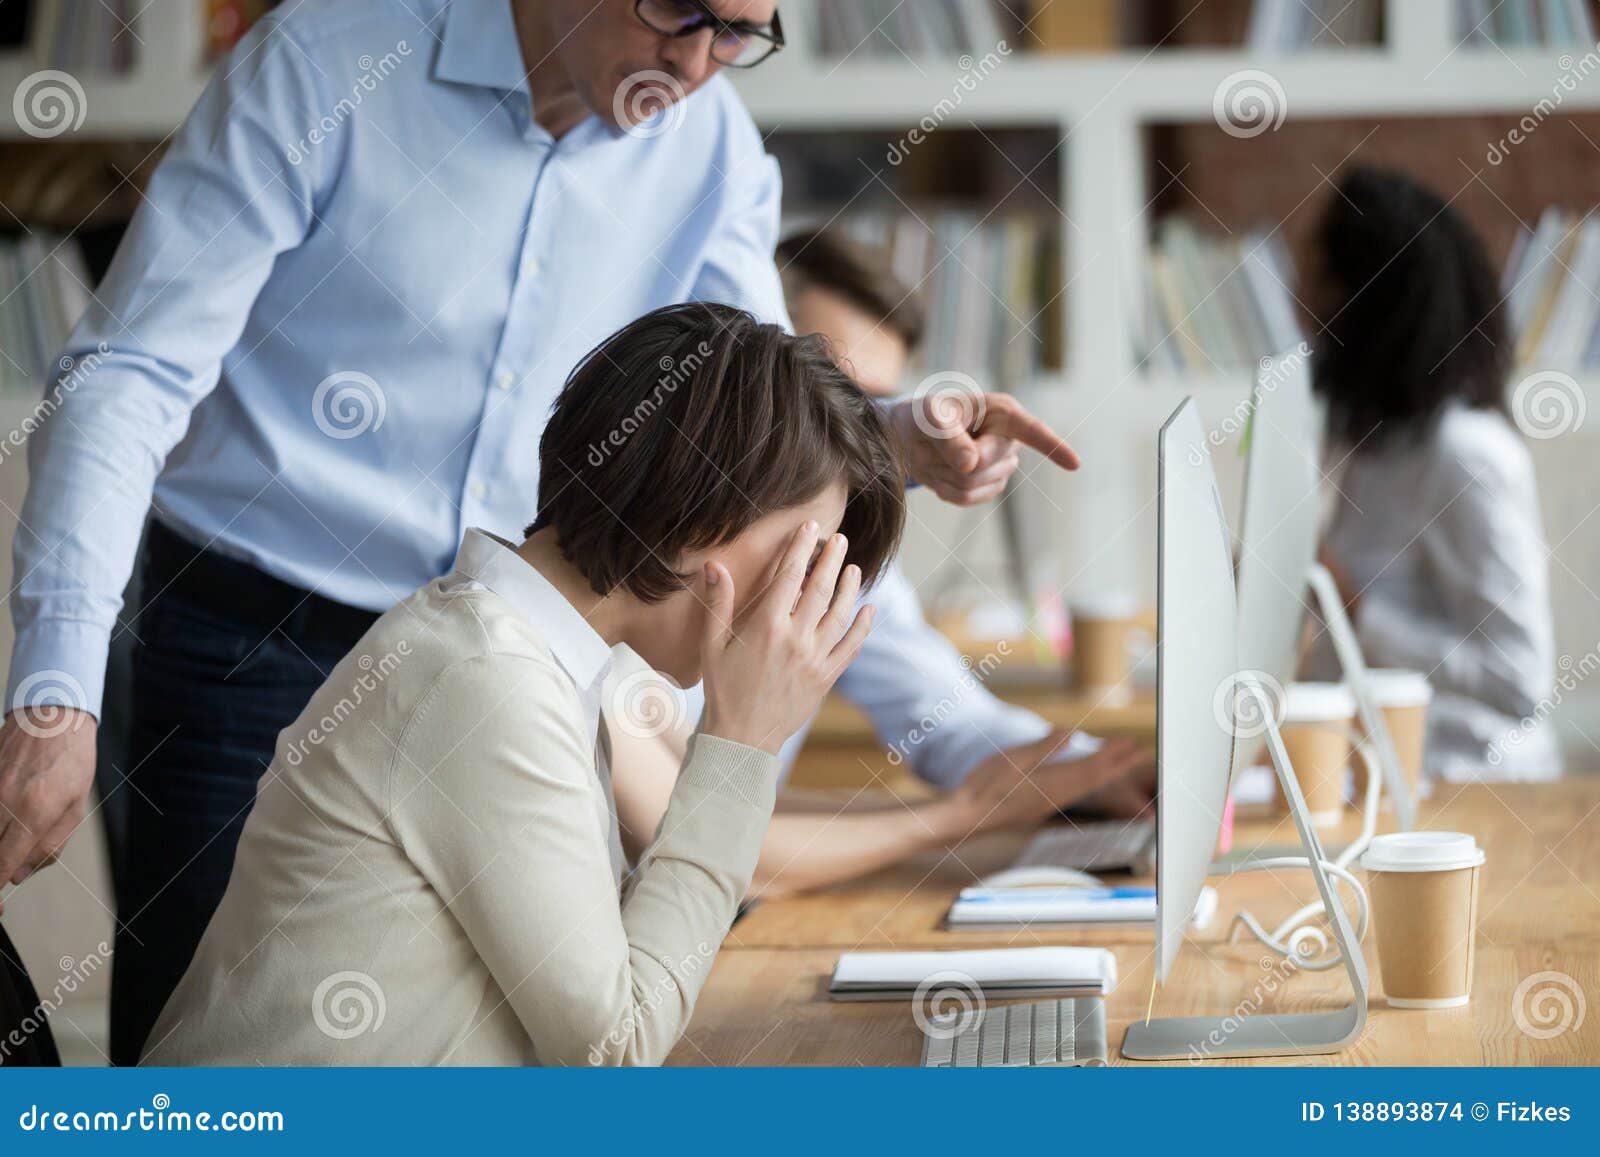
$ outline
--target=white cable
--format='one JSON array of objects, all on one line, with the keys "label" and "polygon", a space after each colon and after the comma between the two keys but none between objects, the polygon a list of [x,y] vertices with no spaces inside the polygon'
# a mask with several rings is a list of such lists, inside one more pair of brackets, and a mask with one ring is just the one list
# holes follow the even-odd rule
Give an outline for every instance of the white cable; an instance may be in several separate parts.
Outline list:
[{"label": "white cable", "polygon": [[[1319,899],[1298,909],[1269,934],[1248,909],[1237,914],[1229,931],[1230,941],[1236,928],[1243,926],[1263,944],[1281,955],[1294,958],[1300,968],[1317,971],[1333,968],[1344,959],[1341,950],[1323,956],[1330,940],[1320,927],[1308,922],[1327,913],[1325,904]],[[1354,753],[1360,757],[1367,771],[1361,835],[1334,860],[1318,859],[1321,869],[1333,879],[1336,892],[1339,881],[1348,884],[1356,901],[1356,943],[1363,941],[1369,920],[1369,901],[1363,887],[1347,867],[1366,849],[1376,832],[1381,786],[1381,775],[1374,749],[1365,738],[1352,733]],[[1262,870],[1311,868],[1311,858],[1294,856],[1246,860],[1236,864],[1219,866],[1219,874],[1229,875]],[[1315,954],[1306,952],[1305,945],[1315,942]]]}]

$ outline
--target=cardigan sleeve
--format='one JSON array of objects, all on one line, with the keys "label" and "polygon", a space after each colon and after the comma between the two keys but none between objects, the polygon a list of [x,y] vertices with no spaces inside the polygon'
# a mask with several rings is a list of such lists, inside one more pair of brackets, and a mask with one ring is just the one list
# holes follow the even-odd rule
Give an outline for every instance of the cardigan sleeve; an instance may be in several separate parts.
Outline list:
[{"label": "cardigan sleeve", "polygon": [[695,735],[657,835],[642,859],[625,899],[619,896],[608,849],[609,822],[582,711],[573,688],[553,665],[529,657],[495,655],[462,661],[443,673],[413,714],[395,753],[390,780],[390,823],[396,838],[459,922],[530,1037],[541,1064],[659,1064],[677,1042],[753,872],[773,805],[778,761],[759,750],[705,735]]}]

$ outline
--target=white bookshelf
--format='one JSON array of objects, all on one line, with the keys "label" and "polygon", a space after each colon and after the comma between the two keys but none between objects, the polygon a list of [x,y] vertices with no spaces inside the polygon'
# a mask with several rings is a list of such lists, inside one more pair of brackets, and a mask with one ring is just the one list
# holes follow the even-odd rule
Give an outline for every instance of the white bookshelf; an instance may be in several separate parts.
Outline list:
[{"label": "white bookshelf", "polygon": [[[75,135],[87,138],[136,136],[162,138],[180,123],[198,97],[210,71],[203,64],[203,0],[155,0],[140,7],[132,33],[137,35],[131,69],[111,75],[73,74],[84,93],[84,120]],[[41,69],[36,59],[29,52],[0,53],[0,94],[5,97],[0,139],[27,140],[30,135],[18,124],[12,109],[12,97],[26,80]]]},{"label": "white bookshelf", "polygon": [[[1063,194],[1063,268],[1067,284],[1065,385],[1099,390],[1144,376],[1136,368],[1134,316],[1149,233],[1144,131],[1152,125],[1213,120],[1213,97],[1223,79],[1250,68],[1271,73],[1285,89],[1288,125],[1295,120],[1361,116],[1403,116],[1524,113],[1555,90],[1562,50],[1521,51],[1508,55],[1490,46],[1458,46],[1453,0],[1387,0],[1385,44],[1289,54],[1181,48],[1048,56],[1016,49],[968,93],[940,128],[1054,126],[1062,140],[1055,158]],[[761,68],[733,77],[762,130],[876,127],[903,131],[951,96],[958,68],[954,60],[873,56],[827,59],[811,51],[812,0],[785,0],[783,8],[790,47]],[[1580,83],[1562,98],[1562,112],[1600,109],[1600,84]],[[1202,373],[1196,385],[1219,378]]]}]

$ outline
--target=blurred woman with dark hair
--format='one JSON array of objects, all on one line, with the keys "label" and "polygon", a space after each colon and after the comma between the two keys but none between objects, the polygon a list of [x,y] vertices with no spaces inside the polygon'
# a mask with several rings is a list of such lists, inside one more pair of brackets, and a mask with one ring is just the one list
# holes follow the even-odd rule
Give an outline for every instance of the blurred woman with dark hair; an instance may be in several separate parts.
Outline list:
[{"label": "blurred woman with dark hair", "polygon": [[[1512,347],[1491,266],[1478,237],[1444,200],[1403,174],[1362,167],[1346,173],[1319,224],[1303,278],[1306,305],[1315,316],[1315,384],[1326,405],[1330,461],[1342,464],[1336,504],[1322,543],[1322,560],[1334,572],[1370,665],[1421,670],[1435,688],[1428,729],[1428,774],[1445,780],[1550,778],[1560,772],[1560,751],[1543,721],[1555,671],[1546,548],[1530,454],[1508,415],[1504,394]],[[1326,674],[1332,652],[1323,637],[1312,664]]]}]

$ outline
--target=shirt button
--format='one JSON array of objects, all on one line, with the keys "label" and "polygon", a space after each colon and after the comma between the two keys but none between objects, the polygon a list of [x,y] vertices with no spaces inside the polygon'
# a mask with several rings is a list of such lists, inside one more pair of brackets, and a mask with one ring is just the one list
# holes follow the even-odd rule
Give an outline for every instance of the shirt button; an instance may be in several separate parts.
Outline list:
[{"label": "shirt button", "polygon": [[470,492],[474,498],[480,501],[486,499],[488,492],[488,487],[481,481],[473,482],[470,488]]},{"label": "shirt button", "polygon": [[524,259],[522,266],[522,273],[524,277],[534,277],[539,273],[541,266],[537,258],[531,256]]},{"label": "shirt button", "polygon": [[497,387],[504,391],[508,391],[513,388],[516,382],[515,375],[509,370],[500,370],[495,379]]}]

